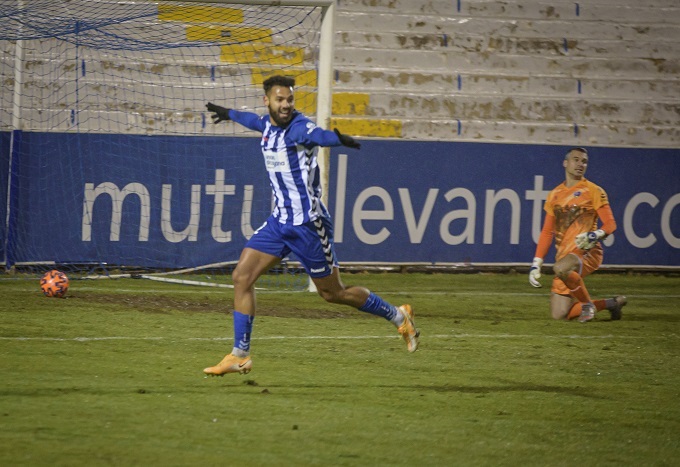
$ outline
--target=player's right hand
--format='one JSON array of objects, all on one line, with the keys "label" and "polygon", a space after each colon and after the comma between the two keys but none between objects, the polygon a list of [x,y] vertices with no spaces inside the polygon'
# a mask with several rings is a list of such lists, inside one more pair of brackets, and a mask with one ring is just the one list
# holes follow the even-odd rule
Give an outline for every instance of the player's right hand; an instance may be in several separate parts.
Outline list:
[{"label": "player's right hand", "polygon": [[206,106],[207,110],[215,113],[211,117],[214,123],[216,124],[222,121],[226,121],[230,120],[229,113],[229,109],[224,107],[219,106],[209,102]]},{"label": "player's right hand", "polygon": [[541,267],[543,263],[543,259],[536,256],[533,260],[532,265],[529,272],[529,283],[534,287],[540,288],[542,286],[538,280],[541,276]]}]

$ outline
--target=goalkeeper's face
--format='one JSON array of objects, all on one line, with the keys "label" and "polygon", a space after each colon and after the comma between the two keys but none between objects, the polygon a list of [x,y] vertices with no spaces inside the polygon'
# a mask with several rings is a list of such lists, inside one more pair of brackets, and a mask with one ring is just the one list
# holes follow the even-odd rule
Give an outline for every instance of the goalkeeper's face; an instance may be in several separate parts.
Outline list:
[{"label": "goalkeeper's face", "polygon": [[567,177],[579,180],[583,178],[588,166],[588,155],[579,151],[571,150],[567,155],[563,163]]},{"label": "goalkeeper's face", "polygon": [[273,86],[264,98],[264,103],[268,108],[271,120],[278,126],[285,127],[290,121],[292,117],[294,109],[294,92],[292,87],[280,86]]}]

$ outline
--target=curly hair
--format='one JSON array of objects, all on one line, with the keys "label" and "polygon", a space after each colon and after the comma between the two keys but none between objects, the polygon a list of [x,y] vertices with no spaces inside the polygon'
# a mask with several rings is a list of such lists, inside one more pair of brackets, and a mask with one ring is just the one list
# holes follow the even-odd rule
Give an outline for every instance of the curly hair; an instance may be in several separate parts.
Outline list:
[{"label": "curly hair", "polygon": [[269,94],[269,91],[275,86],[291,87],[291,88],[295,86],[295,79],[292,77],[280,75],[275,75],[266,79],[263,83],[263,87],[265,94]]}]

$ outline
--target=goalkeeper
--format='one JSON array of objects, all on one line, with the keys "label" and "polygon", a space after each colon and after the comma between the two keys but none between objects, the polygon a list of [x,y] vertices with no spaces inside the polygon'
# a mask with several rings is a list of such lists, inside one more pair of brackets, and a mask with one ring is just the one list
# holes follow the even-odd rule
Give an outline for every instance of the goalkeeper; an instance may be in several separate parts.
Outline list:
[{"label": "goalkeeper", "polygon": [[[588,164],[588,154],[585,148],[574,148],[567,152],[563,164],[565,171],[565,181],[551,191],[546,200],[544,207],[546,215],[529,274],[529,283],[535,287],[540,287],[541,267],[554,237],[556,249],[556,259],[553,269],[555,276],[552,283],[550,307],[553,319],[570,319],[577,318],[582,324],[593,319],[596,311],[609,309],[612,321],[621,319],[621,310],[627,301],[625,296],[618,296],[604,300],[592,300],[584,283],[583,278],[597,270],[602,264],[603,252],[600,242],[616,230],[616,223],[604,190],[584,177]],[[598,229],[598,218],[602,224]]]},{"label": "goalkeeper", "polygon": [[282,76],[273,76],[264,81],[264,103],[268,109],[268,114],[262,115],[229,109],[208,102],[207,110],[212,113],[214,123],[231,120],[249,129],[262,133],[261,148],[274,196],[273,213],[247,242],[232,276],[234,287],[234,345],[232,350],[219,364],[203,369],[206,374],[220,376],[227,373],[248,373],[252,367],[250,352],[250,342],[256,303],[254,284],[258,278],[292,252],[297,256],[314,283],[320,295],[328,302],[349,305],[362,311],[382,317],[391,322],[405,341],[410,352],[414,352],[418,346],[419,331],[415,327],[411,305],[394,306],[363,287],[344,285],[340,279],[333,241],[333,228],[329,213],[321,200],[320,175],[316,152],[318,146],[345,146],[359,150],[361,145],[350,136],[341,134],[337,129],[330,131],[318,127],[294,107],[294,78]]}]

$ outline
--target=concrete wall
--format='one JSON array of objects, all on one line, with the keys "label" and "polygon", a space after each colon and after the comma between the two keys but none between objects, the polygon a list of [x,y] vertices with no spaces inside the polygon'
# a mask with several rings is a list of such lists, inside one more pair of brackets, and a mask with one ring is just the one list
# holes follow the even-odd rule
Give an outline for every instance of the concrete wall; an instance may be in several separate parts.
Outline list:
[{"label": "concrete wall", "polygon": [[[675,0],[593,0],[580,3],[532,0],[495,1],[435,0],[338,0],[335,43],[335,75],[332,125],[357,136],[414,140],[469,141],[603,146],[680,147],[680,4]],[[283,67],[299,77],[298,108],[312,115],[315,107],[316,54],[301,37],[283,27],[271,37],[271,49],[226,49],[223,44],[238,34],[252,34],[247,21],[260,21],[255,10],[243,14],[243,24],[233,24],[233,10],[218,19],[215,12],[187,7],[181,10],[163,11],[132,23],[126,32],[133,41],[157,41],[161,29],[168,44],[199,44],[197,49],[87,51],[87,36],[81,33],[79,49],[75,49],[76,40],[66,32],[63,41],[41,39],[28,41],[22,95],[22,125],[25,130],[118,132],[122,133],[223,134],[225,129],[206,124],[205,101],[217,101],[232,107],[262,112],[261,79]],[[11,129],[14,80],[14,41],[0,40],[0,128]],[[95,21],[103,6],[82,14],[89,21]],[[231,134],[248,134],[244,129],[231,128]],[[205,27],[197,25],[199,21],[213,21]],[[50,23],[49,15],[35,20]],[[32,10],[36,15],[52,7]]]},{"label": "concrete wall", "polygon": [[336,43],[337,90],[367,93],[370,97],[361,117],[368,119],[398,120],[401,126],[400,138],[410,139],[552,143],[582,145],[679,147],[680,139],[680,4],[673,0],[631,1],[599,0],[575,3],[528,0],[507,1],[393,0],[339,0]]}]

